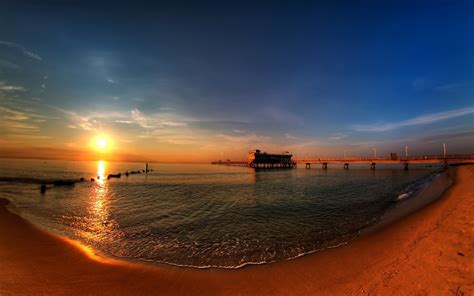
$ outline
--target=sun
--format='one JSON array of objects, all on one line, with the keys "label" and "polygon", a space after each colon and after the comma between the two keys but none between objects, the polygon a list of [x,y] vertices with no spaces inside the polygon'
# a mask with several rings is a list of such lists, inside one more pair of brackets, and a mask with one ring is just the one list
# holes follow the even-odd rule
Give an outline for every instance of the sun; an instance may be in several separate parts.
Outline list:
[{"label": "sun", "polygon": [[107,140],[105,138],[101,137],[97,139],[96,144],[98,149],[101,150],[105,150],[107,147]]}]

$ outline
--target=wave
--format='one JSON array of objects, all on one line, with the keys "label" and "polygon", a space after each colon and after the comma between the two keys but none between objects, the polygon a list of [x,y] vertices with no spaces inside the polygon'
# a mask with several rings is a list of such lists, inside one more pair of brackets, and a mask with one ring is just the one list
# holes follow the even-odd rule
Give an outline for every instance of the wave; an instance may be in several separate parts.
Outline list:
[{"label": "wave", "polygon": [[345,241],[332,245],[322,248],[316,249],[309,251],[300,253],[294,256],[278,260],[258,261],[250,261],[242,263],[238,265],[198,265],[182,264],[158,260],[120,256],[115,255],[100,253],[105,256],[121,260],[124,260],[134,262],[144,262],[152,264],[162,264],[176,267],[180,267],[198,269],[210,269],[214,268],[219,269],[239,269],[248,266],[259,265],[272,264],[285,261],[293,260],[304,256],[323,251],[329,249],[337,248],[344,245],[348,244],[354,238],[350,238],[349,240]]},{"label": "wave", "polygon": [[431,183],[439,176],[444,173],[445,173],[444,169],[443,171],[437,171],[430,174],[424,178],[418,181],[409,184],[405,186],[405,189],[399,193],[397,197],[395,198],[395,202],[408,199],[417,195],[423,191],[430,186]]}]

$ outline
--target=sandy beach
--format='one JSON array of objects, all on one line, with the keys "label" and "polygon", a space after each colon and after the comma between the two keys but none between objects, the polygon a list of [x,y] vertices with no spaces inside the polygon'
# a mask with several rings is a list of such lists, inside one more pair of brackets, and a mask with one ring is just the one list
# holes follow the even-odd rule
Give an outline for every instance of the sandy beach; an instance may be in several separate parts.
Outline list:
[{"label": "sandy beach", "polygon": [[0,295],[148,295],[152,294],[175,295],[474,295],[474,197],[474,165],[457,167],[454,183],[441,198],[428,206],[384,228],[362,236],[346,245],[292,260],[273,264],[246,267],[234,270],[210,269],[201,270],[160,265],[129,263],[93,255],[91,251],[71,241],[40,230],[7,209],[8,200],[0,198]]}]

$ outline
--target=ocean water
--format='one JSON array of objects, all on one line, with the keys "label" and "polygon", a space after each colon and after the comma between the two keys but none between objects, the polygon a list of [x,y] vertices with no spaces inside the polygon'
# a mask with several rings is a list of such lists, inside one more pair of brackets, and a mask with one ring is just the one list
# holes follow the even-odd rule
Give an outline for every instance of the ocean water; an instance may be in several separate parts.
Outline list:
[{"label": "ocean water", "polygon": [[[144,169],[143,163],[85,162],[0,159],[0,196],[11,200],[23,217],[40,227],[82,242],[109,256],[200,268],[211,267],[235,268],[249,264],[269,263],[293,258],[347,242],[364,230],[378,223],[386,212],[410,197],[430,180],[438,167],[413,167],[406,172],[399,166],[385,167],[379,166],[374,172],[366,166],[353,166],[348,170],[330,166],[327,171],[315,166],[311,169],[263,170],[257,171],[249,168],[209,165],[149,164],[153,172],[106,180],[107,174]],[[85,177],[86,181],[73,186],[49,187],[45,194],[40,194],[39,179],[59,179]],[[100,175],[100,180],[88,181]]]}]

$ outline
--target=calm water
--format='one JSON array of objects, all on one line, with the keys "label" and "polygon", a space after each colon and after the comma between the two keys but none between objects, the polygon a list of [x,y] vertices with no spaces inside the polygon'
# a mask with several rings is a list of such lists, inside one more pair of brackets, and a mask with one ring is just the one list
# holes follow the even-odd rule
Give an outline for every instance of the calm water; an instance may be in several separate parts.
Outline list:
[{"label": "calm water", "polygon": [[[38,184],[11,182],[0,182],[0,196],[12,200],[24,217],[41,227],[80,241],[112,256],[197,267],[235,267],[247,264],[279,261],[344,243],[379,220],[387,209],[393,206],[401,192],[428,176],[435,168],[418,168],[405,171],[398,167],[370,170],[366,167],[352,168],[347,171],[331,167],[326,172],[319,168],[257,171],[245,168],[205,165],[152,164],[153,172],[115,179],[78,183],[74,186],[51,188],[42,196]],[[45,178],[87,178],[145,168],[141,163],[79,162],[0,159],[0,177]]]}]

